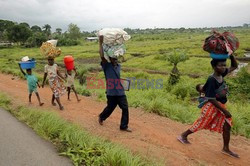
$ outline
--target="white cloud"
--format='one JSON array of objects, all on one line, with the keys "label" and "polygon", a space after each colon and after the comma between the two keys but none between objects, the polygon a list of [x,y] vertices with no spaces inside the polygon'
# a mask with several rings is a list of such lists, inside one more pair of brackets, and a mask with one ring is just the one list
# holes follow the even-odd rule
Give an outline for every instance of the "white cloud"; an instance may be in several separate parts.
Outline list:
[{"label": "white cloud", "polygon": [[248,12],[250,5],[250,0],[225,0],[221,1],[215,0],[147,0],[82,0],[0,0],[0,19],[6,19],[18,22],[26,22],[32,25],[37,25],[42,26],[48,23],[54,29],[59,27],[66,31],[68,24],[73,23],[78,25],[83,30],[93,30],[105,27],[117,27],[146,28],[161,27],[165,28],[176,27],[201,27],[230,26],[241,25],[244,23],[250,23],[250,12]]}]

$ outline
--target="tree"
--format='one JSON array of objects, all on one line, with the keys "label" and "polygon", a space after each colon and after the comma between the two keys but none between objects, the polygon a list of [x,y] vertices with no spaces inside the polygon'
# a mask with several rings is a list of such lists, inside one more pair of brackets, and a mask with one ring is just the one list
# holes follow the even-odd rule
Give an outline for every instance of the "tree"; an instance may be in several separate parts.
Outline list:
[{"label": "tree", "polygon": [[26,47],[39,47],[43,44],[41,43],[47,41],[47,37],[44,33],[40,32],[34,32],[32,36],[28,38],[27,42]]},{"label": "tree", "polygon": [[51,35],[51,26],[49,24],[45,24],[42,28],[43,28],[43,32],[48,36]]},{"label": "tree", "polygon": [[4,32],[3,31],[8,29],[15,25],[15,23],[11,21],[5,20],[0,20],[0,32]]},{"label": "tree", "polygon": [[42,29],[37,25],[35,25],[31,27],[32,32],[35,32],[33,33],[38,32],[42,32]]},{"label": "tree", "polygon": [[7,34],[7,30],[13,27],[15,24],[14,22],[6,20],[0,20],[0,40],[8,40]]},{"label": "tree", "polygon": [[81,34],[80,29],[76,24],[71,24],[73,23],[69,24],[68,28],[69,36],[70,39],[77,40],[77,39],[81,38]]},{"label": "tree", "polygon": [[15,42],[19,42],[24,43],[32,34],[31,30],[24,25],[14,25],[12,28],[8,29],[8,39],[11,41]]},{"label": "tree", "polygon": [[56,28],[56,33],[59,35],[63,34],[62,33],[62,29],[60,28]]},{"label": "tree", "polygon": [[184,26],[183,28],[182,26],[179,30],[179,32],[184,32],[185,30]]},{"label": "tree", "polygon": [[173,50],[169,55],[167,59],[170,63],[174,65],[173,69],[171,71],[169,79],[169,83],[172,85],[176,84],[179,80],[180,78],[180,74],[178,69],[177,66],[178,63],[186,61],[189,57],[186,54],[186,52],[179,50]]},{"label": "tree", "polygon": [[245,27],[245,28],[249,27],[249,25],[245,23],[244,22],[243,27]]},{"label": "tree", "polygon": [[20,25],[25,26],[28,28],[30,28],[29,24],[24,22],[22,23],[18,24]]},{"label": "tree", "polygon": [[95,33],[93,33],[86,31],[82,31],[82,35],[85,37],[92,36],[96,36]]}]

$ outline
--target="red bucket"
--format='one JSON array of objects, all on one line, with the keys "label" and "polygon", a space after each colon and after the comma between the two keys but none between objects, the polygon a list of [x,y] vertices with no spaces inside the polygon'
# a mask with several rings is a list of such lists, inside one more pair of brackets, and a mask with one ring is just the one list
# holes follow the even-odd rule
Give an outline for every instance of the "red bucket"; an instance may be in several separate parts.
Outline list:
[{"label": "red bucket", "polygon": [[74,58],[71,56],[65,56],[64,59],[64,63],[67,70],[73,70],[74,68]]}]

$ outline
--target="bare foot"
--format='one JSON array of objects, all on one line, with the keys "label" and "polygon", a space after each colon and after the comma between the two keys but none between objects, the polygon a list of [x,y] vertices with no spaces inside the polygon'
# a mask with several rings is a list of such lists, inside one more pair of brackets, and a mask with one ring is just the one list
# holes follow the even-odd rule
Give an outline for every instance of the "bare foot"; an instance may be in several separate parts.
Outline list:
[{"label": "bare foot", "polygon": [[82,99],[77,99],[78,102],[82,101],[80,100]]},{"label": "bare foot", "polygon": [[103,125],[103,121],[99,116],[98,121],[100,125]]},{"label": "bare foot", "polygon": [[56,106],[56,103],[52,103],[53,106]]},{"label": "bare foot", "polygon": [[43,103],[38,104],[41,106],[45,104]]},{"label": "bare foot", "polygon": [[61,105],[59,109],[61,110],[64,110],[64,107],[62,106]]},{"label": "bare foot", "polygon": [[68,99],[68,101],[71,101],[71,99]]}]

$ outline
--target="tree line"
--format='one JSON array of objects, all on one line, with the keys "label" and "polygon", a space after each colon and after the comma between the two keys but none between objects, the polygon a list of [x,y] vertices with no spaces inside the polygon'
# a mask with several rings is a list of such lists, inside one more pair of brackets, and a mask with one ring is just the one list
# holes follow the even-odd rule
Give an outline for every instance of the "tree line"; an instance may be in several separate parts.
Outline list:
[{"label": "tree line", "polygon": [[[79,27],[75,24],[72,23],[68,25],[67,31],[63,32],[61,28],[56,28],[54,33],[51,31],[51,27],[48,23],[41,27],[37,25],[30,26],[28,23],[22,22],[24,23],[19,23],[7,20],[0,20],[0,42],[11,42],[28,47],[41,47],[42,42],[46,41],[50,39],[58,39],[58,46],[65,46],[78,45],[81,39],[88,36],[96,36],[95,33],[96,31],[91,32],[83,31],[81,32]],[[183,28],[185,27],[177,28],[158,28],[154,27],[156,28],[138,29],[124,28],[124,30],[135,37],[136,35],[140,35],[149,34],[147,35],[156,34],[162,34],[189,33],[193,33],[210,32],[212,28]],[[250,28],[250,24],[245,23],[241,26],[231,27],[232,26],[222,27],[217,27],[216,30],[235,30],[241,28]]]},{"label": "tree line", "polygon": [[63,33],[61,28],[56,28],[54,33],[51,31],[51,27],[49,24],[45,24],[45,25],[41,27],[37,25],[30,26],[28,23],[22,22],[24,23],[19,23],[7,20],[0,20],[0,42],[10,42],[27,47],[40,47],[42,43],[48,40],[53,39],[57,39],[58,41],[58,46],[68,46],[75,45],[79,44],[79,40],[84,37],[88,36],[92,36],[95,34],[93,33],[87,32],[85,31],[81,32],[79,27],[75,24],[72,23],[68,25],[68,30],[64,32]]}]

